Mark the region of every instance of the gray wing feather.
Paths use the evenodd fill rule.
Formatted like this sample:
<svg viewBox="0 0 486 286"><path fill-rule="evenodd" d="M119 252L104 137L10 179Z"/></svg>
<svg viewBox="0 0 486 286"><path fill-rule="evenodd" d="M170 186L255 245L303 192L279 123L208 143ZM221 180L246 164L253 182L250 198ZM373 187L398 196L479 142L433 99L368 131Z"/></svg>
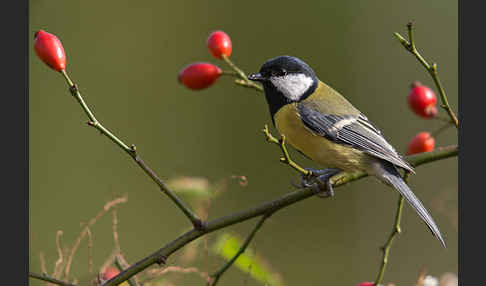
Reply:
<svg viewBox="0 0 486 286"><path fill-rule="evenodd" d="M415 173L413 169L396 151L384 138L381 133L363 114L351 115L340 115L324 114L302 103L298 105L299 115L305 126L320 135L339 144L349 145L362 151L368 154L382 159L411 172Z"/></svg>

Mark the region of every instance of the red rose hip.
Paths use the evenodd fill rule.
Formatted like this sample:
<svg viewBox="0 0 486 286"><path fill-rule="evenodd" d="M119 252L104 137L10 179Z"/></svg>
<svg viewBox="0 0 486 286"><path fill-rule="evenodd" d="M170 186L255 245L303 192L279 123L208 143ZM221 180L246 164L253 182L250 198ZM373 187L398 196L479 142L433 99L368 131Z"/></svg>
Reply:
<svg viewBox="0 0 486 286"><path fill-rule="evenodd" d="M230 38L225 32L221 31L213 31L209 36L207 41L207 45L210 51L213 56L219 59L222 59L222 55L226 55L228 58L231 54L232 52L232 43Z"/></svg>
<svg viewBox="0 0 486 286"><path fill-rule="evenodd" d="M374 286L374 282L362 282L357 285L358 286Z"/></svg>
<svg viewBox="0 0 486 286"><path fill-rule="evenodd" d="M59 39L54 35L46 32L42 30L35 33L34 40L34 48L36 52L40 59L50 67L55 70L60 71L64 70L66 66L66 58L64 50L62 45Z"/></svg>
<svg viewBox="0 0 486 286"><path fill-rule="evenodd" d="M111 279L120 273L120 272L117 268L113 267L108 267L102 274L103 281L104 280L109 280Z"/></svg>
<svg viewBox="0 0 486 286"><path fill-rule="evenodd" d="M116 267L110 266L102 273L100 273L101 282L105 282L113 278L119 274L121 272ZM122 283L121 282L120 286L129 286L129 283L126 281Z"/></svg>
<svg viewBox="0 0 486 286"><path fill-rule="evenodd" d="M430 118L434 117L437 113L436 102L437 101L435 93L428 87L417 81L413 83L407 100L410 107L416 114L424 118Z"/></svg>
<svg viewBox="0 0 486 286"><path fill-rule="evenodd" d="M222 71L219 67L209 63L198 62L189 65L185 67L179 72L178 77L178 81L187 87L191 89L198 90L206 88L213 84L219 77L222 73Z"/></svg>
<svg viewBox="0 0 486 286"><path fill-rule="evenodd" d="M420 132L410 141L408 145L407 152L408 155L420 153L424 152L428 152L434 150L435 146L435 140L431 135L429 132Z"/></svg>

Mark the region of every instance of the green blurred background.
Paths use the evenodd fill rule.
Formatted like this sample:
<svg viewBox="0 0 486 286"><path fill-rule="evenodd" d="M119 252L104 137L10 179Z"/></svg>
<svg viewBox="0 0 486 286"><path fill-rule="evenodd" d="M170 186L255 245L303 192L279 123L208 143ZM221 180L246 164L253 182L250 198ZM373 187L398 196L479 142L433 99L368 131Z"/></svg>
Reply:
<svg viewBox="0 0 486 286"><path fill-rule="evenodd" d="M406 106L409 84L415 79L434 87L430 77L423 68L395 39L393 31L406 35L406 23L413 19L416 27L416 44L427 60L438 62L441 79L454 109L458 107L458 1L287 1L76 1L32 0L30 6L31 48L35 31L43 29L58 36L64 46L68 61L67 70L100 121L128 144L136 144L139 154L164 180L181 175L206 177L212 182L235 175L246 175L249 185L243 188L231 180L227 192L211 202L210 219L277 198L292 190L289 182L300 179L296 173L278 162L280 149L266 143L260 130L271 121L262 93L234 85L229 78L221 78L214 86L202 91L190 91L177 82L177 73L185 65L195 61L209 61L227 69L223 62L213 59L205 45L210 31L221 29L229 34L233 43L232 60L248 73L255 71L270 57L286 54L300 57L311 65L321 79L342 93L380 128L392 144L403 153L410 138L420 131L439 129L442 122L418 119ZM50 274L57 258L55 238L57 230L63 230L62 244L70 247L81 230L80 223L89 221L115 195L128 194L128 202L119 208L119 231L121 248L129 262L133 263L161 247L189 227L186 219L127 155L85 123L87 119L68 91L64 79L41 62L30 47L30 271L40 272L39 252L44 252ZM380 249L391 231L398 195L370 177L339 189L332 199L311 198L280 211L269 220L257 235L252 245L282 277L286 285L351 285L375 279L381 259ZM404 209L402 233L393 245L384 281L404 285L414 285L421 267L436 277L447 271L458 273L457 158L419 167L411 180L412 188L430 211L444 234L448 247L444 250L408 205ZM99 268L114 248L110 215L106 215L92 228L95 269ZM87 243L84 239L74 259L71 274L83 283L89 278ZM192 264L204 270L214 270L225 261L202 252ZM223 285L243 285L248 278L245 273L233 268L220 280ZM435 139L438 146L457 144L457 132L452 127ZM177 285L202 285L203 281L195 274L175 275ZM252 220L227 229L244 236L256 222ZM294 159L306 166L316 166L293 151ZM168 263L177 264L178 253ZM247 285L260 285L250 278ZM219 234L209 236L210 244ZM40 281L30 280L33 285L41 285Z"/></svg>

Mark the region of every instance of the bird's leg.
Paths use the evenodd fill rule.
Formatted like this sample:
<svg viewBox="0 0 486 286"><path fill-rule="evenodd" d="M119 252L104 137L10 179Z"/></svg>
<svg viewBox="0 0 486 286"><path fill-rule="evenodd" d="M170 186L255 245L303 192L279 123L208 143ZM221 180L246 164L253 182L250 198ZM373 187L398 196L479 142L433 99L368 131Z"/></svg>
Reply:
<svg viewBox="0 0 486 286"><path fill-rule="evenodd" d="M320 170L308 168L305 169L313 174L309 176L302 175L301 186L303 188L310 188L318 196L322 198L331 197L334 195L333 188L329 178L339 173L341 171L338 169L331 168Z"/></svg>

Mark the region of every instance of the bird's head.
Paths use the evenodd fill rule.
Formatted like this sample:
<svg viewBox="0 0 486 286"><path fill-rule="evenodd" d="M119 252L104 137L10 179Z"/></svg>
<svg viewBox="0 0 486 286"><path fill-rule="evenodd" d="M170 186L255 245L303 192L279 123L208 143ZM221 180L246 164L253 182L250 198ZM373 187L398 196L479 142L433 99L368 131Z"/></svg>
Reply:
<svg viewBox="0 0 486 286"><path fill-rule="evenodd" d="M287 104L300 101L306 98L314 92L318 84L318 80L314 72L310 66L303 61L295 57L287 56L280 56L266 61L257 73L250 74L247 79L259 82L263 85L267 102L269 106L272 118L279 109Z"/></svg>
<svg viewBox="0 0 486 286"><path fill-rule="evenodd" d="M295 57L287 56L278 56L280 57L273 58L265 62L258 73L249 74L248 79L255 81L261 82L269 99L277 100L272 97L284 97L284 99L289 102L294 102L302 100L311 93L316 88L318 80L312 68L303 61Z"/></svg>

